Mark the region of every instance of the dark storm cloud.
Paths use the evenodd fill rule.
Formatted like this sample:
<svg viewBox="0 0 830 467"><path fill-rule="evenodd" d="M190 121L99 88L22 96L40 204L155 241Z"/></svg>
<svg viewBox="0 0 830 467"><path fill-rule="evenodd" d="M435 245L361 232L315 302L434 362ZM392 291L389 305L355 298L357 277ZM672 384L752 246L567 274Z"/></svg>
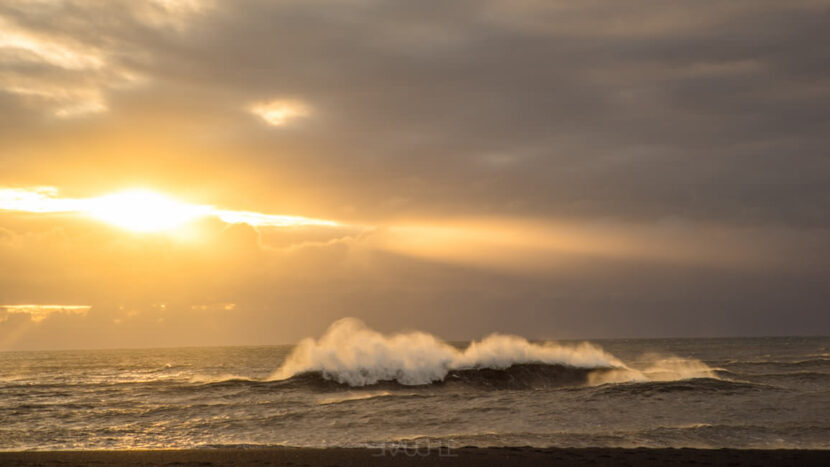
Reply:
<svg viewBox="0 0 830 467"><path fill-rule="evenodd" d="M717 3L664 5L634 4L605 13L606 4L567 8L531 3L518 6L455 2L390 3L386 2L263 2L211 15L159 63L170 81L189 82L205 78L210 85L235 92L242 102L283 95L304 99L318 111L304 132L246 133L251 157L278 170L297 166L326 180L332 195L374 212L518 213L523 215L710 218L728 222L766 222L827 226L828 126L830 115L830 53L819 45L828 41L826 4L736 3L731 9Z"/></svg>

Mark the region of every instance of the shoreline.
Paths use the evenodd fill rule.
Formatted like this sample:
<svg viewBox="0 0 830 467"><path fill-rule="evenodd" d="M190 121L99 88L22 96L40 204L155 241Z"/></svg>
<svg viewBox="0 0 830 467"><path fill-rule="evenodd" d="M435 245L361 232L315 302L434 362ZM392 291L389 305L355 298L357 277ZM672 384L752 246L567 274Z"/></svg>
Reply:
<svg viewBox="0 0 830 467"><path fill-rule="evenodd" d="M97 465L172 465L180 466L197 465L247 465L328 466L433 465L496 466L510 465L556 466L583 465L658 466L664 465L763 466L789 465L810 466L830 466L830 450L772 449L625 448L556 448L502 447L442 449L414 449L383 450L376 448L310 448L271 447L267 448L212 448L157 450L4 451L0 451L0 465L8 466Z"/></svg>

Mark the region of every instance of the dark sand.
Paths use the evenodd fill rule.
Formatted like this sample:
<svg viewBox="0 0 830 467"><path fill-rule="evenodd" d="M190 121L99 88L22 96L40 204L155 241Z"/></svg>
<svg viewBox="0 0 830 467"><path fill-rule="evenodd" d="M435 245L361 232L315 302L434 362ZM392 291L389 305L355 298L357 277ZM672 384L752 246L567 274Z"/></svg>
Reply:
<svg viewBox="0 0 830 467"><path fill-rule="evenodd" d="M377 449L353 449L337 448L321 449L287 448L213 449L178 450L112 451L0 452L0 466L31 465L53 466L58 465L156 465L179 466L237 465L326 466L435 465L493 466L525 465L554 466L593 465L648 466L684 465L707 466L830 466L830 450L802 450L670 449L558 448L540 449L524 447L520 448L464 448L448 450L383 452Z"/></svg>

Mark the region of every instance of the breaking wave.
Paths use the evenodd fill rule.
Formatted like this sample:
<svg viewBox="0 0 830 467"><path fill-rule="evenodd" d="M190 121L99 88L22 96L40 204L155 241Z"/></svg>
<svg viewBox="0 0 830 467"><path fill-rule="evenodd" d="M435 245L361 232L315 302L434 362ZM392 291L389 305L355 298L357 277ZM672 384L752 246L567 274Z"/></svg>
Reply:
<svg viewBox="0 0 830 467"><path fill-rule="evenodd" d="M321 377L325 380L356 387L388 382L409 386L459 382L497 387L601 384L627 382L667 381L697 378L718 378L713 370L700 361L676 358L654 359L648 368L635 369L597 346L586 342L572 345L552 343L533 343L519 336L493 334L462 349L454 347L425 332L410 332L387 336L372 330L353 317L334 322L320 339L307 338L299 343L281 366L269 377L271 381L295 380L300 377Z"/></svg>

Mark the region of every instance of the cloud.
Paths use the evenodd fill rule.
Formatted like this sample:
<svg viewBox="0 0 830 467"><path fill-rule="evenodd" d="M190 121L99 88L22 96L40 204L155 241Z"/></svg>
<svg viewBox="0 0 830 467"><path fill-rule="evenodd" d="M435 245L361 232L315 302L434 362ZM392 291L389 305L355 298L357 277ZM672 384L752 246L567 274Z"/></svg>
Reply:
<svg viewBox="0 0 830 467"><path fill-rule="evenodd" d="M244 223L255 226L270 227L283 227L301 225L308 225L333 227L338 226L337 222L328 220L312 219L299 216L272 215L247 211L217 210L212 213L225 223Z"/></svg>
<svg viewBox="0 0 830 467"><path fill-rule="evenodd" d="M129 89L77 86L98 91L78 101L123 105L115 120L86 129L92 142L115 127L143 146L133 154L121 154L107 172L153 164L140 153L176 146L176 163L191 171L233 158L231 170L250 190L279 185L281 198L301 199L323 212L357 206L365 219L404 214L550 216L570 218L612 216L649 221L671 216L740 223L796 223L803 226L827 225L830 199L825 185L827 137L825 133L827 88L826 51L813 45L827 41L823 2L736 2L728 5L638 1L621 6L602 1L568 5L560 2L418 2L417 6L390 5L385 2L249 2L242 8L225 2L177 4L172 15L188 26L180 29L151 24L134 1L110 7L87 3L52 10L76 19L59 25L33 8L5 8L3 14L29 29L88 45L107 61L148 79L143 87ZM252 102L265 122L290 125L301 121L299 107L326 116L295 132L267 132L238 113L251 110ZM81 158L43 148L42 153L71 163ZM70 81L57 76L48 80L55 89ZM16 133L27 132L26 119L17 118ZM92 17L108 17L111 24L88 23ZM168 11L158 4L145 4L154 11ZM199 158L208 154L215 158L209 165Z"/></svg>
<svg viewBox="0 0 830 467"><path fill-rule="evenodd" d="M131 29L164 31L170 29L180 32L184 30L189 19L210 9L209 2L197 0L155 0L147 2L122 1L103 3L84 0L63 0L51 2L31 2L12 0L0 7L0 89L17 96L30 105L61 118L75 117L105 112L109 107L107 95L113 90L135 86L146 79L133 60L127 59L125 55L146 55L143 45L123 36L124 32Z"/></svg>
<svg viewBox="0 0 830 467"><path fill-rule="evenodd" d="M0 210L34 213L72 213L115 225L128 230L154 232L178 227L202 218L215 217L228 224L242 223L257 227L271 227L278 228L296 226L314 226L337 227L338 223L334 221L297 216L265 214L256 212L219 209L212 206L182 202L153 191L141 189L130 189L97 197L80 199L60 197L58 188L45 186L26 188L0 188Z"/></svg>
<svg viewBox="0 0 830 467"><path fill-rule="evenodd" d="M748 0L731 2L631 1L382 1L108 2L74 1L0 2L8 43L0 53L0 183L4 186L60 186L67 195L42 191L0 193L4 204L33 203L52 215L0 212L0 295L5 303L91 303L97 335L139 340L148 336L229 342L284 342L315 333L340 316L355 315L381 329L420 328L459 338L498 330L538 336L650 335L816 333L828 329L826 264L830 264L829 53L828 2ZM63 200L86 200L143 183L217 209L214 216L193 221L203 236L185 241L163 236L132 236L61 213ZM80 317L55 314L38 324L38 343L65 342L59 328ZM165 315L120 316L118 305L144 310L151 303L170 303ZM236 302L235 313L192 315L191 305ZM144 325L131 336L109 326L115 318ZM72 109L95 118L42 119ZM91 342L120 342L75 331ZM187 318L199 325L188 332Z"/></svg>
<svg viewBox="0 0 830 467"><path fill-rule="evenodd" d="M201 304L191 305L191 310L198 311L232 311L236 308L236 304L232 303L213 303L211 304Z"/></svg>
<svg viewBox="0 0 830 467"><path fill-rule="evenodd" d="M172 28L180 32L187 30L189 20L196 16L206 14L215 8L214 1L210 0L151 0L147 2L126 2L126 6L132 10L139 21L158 29Z"/></svg>
<svg viewBox="0 0 830 467"><path fill-rule="evenodd" d="M367 239L375 248L404 255L457 264L469 265L532 276L544 271L559 269L566 265L593 260L617 260L743 270L747 271L770 267L785 269L805 266L793 264L793 258L803 258L806 251L799 252L803 246L808 250L825 243L818 232L802 232L790 229L777 230L736 227L725 228L717 225L668 220L655 223L633 223L608 220L575 223L503 218L407 222L374 231Z"/></svg>
<svg viewBox="0 0 830 467"><path fill-rule="evenodd" d="M56 313L69 314L74 314L84 316L89 312L91 306L81 305L51 305L29 304L23 305L0 305L0 309L7 314L15 314L28 315L32 322L38 323L41 322L51 315Z"/></svg>
<svg viewBox="0 0 830 467"><path fill-rule="evenodd" d="M300 101L290 100L282 100L278 99L267 102L252 105L250 108L251 112L260 117L271 126L282 126L296 119L306 117L310 115L310 110L308 106Z"/></svg>
<svg viewBox="0 0 830 467"><path fill-rule="evenodd" d="M67 212L79 209L75 200L67 199L55 199L59 191L54 187L45 187L15 188L0 188L0 210L20 211L46 213L53 212Z"/></svg>
<svg viewBox="0 0 830 467"><path fill-rule="evenodd" d="M292 342L322 329L347 313L384 330L421 328L450 339L462 339L499 331L543 338L673 335L712 335L802 333L828 325L824 304L828 298L822 253L827 247L827 232L771 231L763 229L726 230L696 225L564 225L537 224L515 221L421 224L429 235L397 237L383 230L361 232L309 226L313 233L293 229L267 229L260 235L247 224L228 225L214 219L201 224L202 234L186 241L164 236L131 236L64 218L47 222L39 216L2 215L0 221L11 234L0 241L0 293L5 303L86 304L93 306L86 315L57 312L34 324L28 314L8 314L0 329L0 348L113 347L153 345L220 345ZM453 235L435 237L433 229ZM235 304L231 314L225 306Z"/></svg>
<svg viewBox="0 0 830 467"><path fill-rule="evenodd" d="M31 103L48 108L56 117L69 117L102 112L107 109L104 94L106 89L135 82L135 75L127 70L111 63L107 54L96 46L80 42L70 38L25 28L0 15L0 88L6 92L19 96Z"/></svg>
<svg viewBox="0 0 830 467"><path fill-rule="evenodd" d="M4 18L0 18L0 26L3 30L0 34L0 46L9 56L23 62L43 63L60 68L72 70L96 70L101 68L105 65L105 61L100 52L93 48L88 48L78 45L72 45L46 37L40 36L16 26Z"/></svg>

